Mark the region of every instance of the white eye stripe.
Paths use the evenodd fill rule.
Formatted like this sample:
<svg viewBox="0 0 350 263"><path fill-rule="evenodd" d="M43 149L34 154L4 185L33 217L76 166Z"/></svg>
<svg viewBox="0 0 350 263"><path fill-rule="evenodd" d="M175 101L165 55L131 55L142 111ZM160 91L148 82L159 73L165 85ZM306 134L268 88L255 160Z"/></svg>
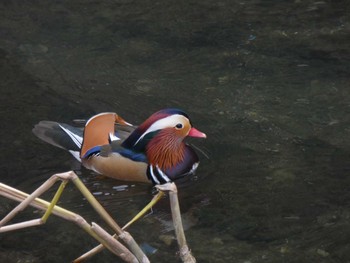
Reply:
<svg viewBox="0 0 350 263"><path fill-rule="evenodd" d="M145 136L149 133L152 132L169 127L174 127L178 124L181 123L183 126L186 121L189 122L189 120L184 116L179 114L175 114L161 119L153 123L140 137L135 143L134 145L135 145Z"/></svg>

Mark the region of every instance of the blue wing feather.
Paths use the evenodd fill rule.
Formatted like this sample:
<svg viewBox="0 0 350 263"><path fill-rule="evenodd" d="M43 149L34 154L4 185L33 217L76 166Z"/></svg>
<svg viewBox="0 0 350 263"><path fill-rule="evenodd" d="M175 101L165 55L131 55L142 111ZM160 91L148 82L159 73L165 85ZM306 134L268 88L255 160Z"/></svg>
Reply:
<svg viewBox="0 0 350 263"><path fill-rule="evenodd" d="M125 157L134 161L140 162L144 162L147 163L148 161L146 155L143 153L135 152L131 150L127 149L123 149L117 152L124 157Z"/></svg>
<svg viewBox="0 0 350 263"><path fill-rule="evenodd" d="M95 155L101 152L101 146L96 146L92 148L87 151L81 158L87 158L93 155Z"/></svg>

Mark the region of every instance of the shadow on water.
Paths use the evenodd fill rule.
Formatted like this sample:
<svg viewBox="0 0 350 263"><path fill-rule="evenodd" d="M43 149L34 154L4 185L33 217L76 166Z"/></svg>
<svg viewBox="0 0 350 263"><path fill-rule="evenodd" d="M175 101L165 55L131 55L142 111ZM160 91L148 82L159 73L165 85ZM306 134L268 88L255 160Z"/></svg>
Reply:
<svg viewBox="0 0 350 263"><path fill-rule="evenodd" d="M33 191L53 173L76 169L89 188L113 216L123 224L152 197L152 189L148 186L103 179L77 165L68 154L43 143L32 135L31 130L34 124L44 119L68 122L77 118L85 118L102 111L115 111L136 125L156 110L167 107L178 107L186 110L197 128L207 133L208 139L203 142L193 142L211 156L209 160L203 156L197 179L192 185L181 188L180 198L189 244L199 262L328 262L350 262L349 154L350 92L349 1L208 1L124 1L5 1L1 2L0 35L0 114L2 123L1 136L1 181L28 192ZM95 242L74 225L53 217L43 226L0 235L0 262L68 262L94 246ZM177 262L176 243L172 241L168 202L165 198L152 212L129 230L139 243L146 244L158 249L150 258L152 262ZM72 185L68 185L60 204L81 214L89 220L100 221ZM104 251L91 262L116 262L115 256ZM0 215L4 215L14 206L13 202L1 198ZM28 208L17 220L23 220L38 216L38 211Z"/></svg>

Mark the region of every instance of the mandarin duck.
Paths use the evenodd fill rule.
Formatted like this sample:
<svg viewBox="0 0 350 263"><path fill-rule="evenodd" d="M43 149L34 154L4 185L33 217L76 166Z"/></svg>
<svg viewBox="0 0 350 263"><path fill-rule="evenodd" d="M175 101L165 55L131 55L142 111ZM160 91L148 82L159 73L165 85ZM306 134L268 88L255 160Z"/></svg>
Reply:
<svg viewBox="0 0 350 263"><path fill-rule="evenodd" d="M167 183L194 173L199 163L199 158L193 149L183 141L188 136L202 138L206 138L205 134L194 128L187 114L180 109L163 109L153 114L138 127L132 125L115 113L108 112L95 115L87 121L84 128L78 128L67 124L49 121L40 121L33 129L33 133L42 140L53 145L67 150L87 168L106 176L120 180L139 182L149 182L155 185Z"/></svg>

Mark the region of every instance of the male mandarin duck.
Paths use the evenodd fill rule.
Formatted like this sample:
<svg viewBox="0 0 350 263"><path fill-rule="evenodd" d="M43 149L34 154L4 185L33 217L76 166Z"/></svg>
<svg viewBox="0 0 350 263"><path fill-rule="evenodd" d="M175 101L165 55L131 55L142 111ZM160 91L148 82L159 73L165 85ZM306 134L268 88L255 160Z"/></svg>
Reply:
<svg viewBox="0 0 350 263"><path fill-rule="evenodd" d="M205 134L194 128L187 114L180 109L163 109L153 114L138 127L133 126L115 113L108 112L95 115L86 122L84 129L71 126L66 124L49 121L42 121L35 125L33 132L39 138L53 145L67 150L87 168L100 174L120 180L140 182L150 182L156 185L167 183L194 173L199 163L199 158L193 149L182 141L188 136L193 137L206 138Z"/></svg>

